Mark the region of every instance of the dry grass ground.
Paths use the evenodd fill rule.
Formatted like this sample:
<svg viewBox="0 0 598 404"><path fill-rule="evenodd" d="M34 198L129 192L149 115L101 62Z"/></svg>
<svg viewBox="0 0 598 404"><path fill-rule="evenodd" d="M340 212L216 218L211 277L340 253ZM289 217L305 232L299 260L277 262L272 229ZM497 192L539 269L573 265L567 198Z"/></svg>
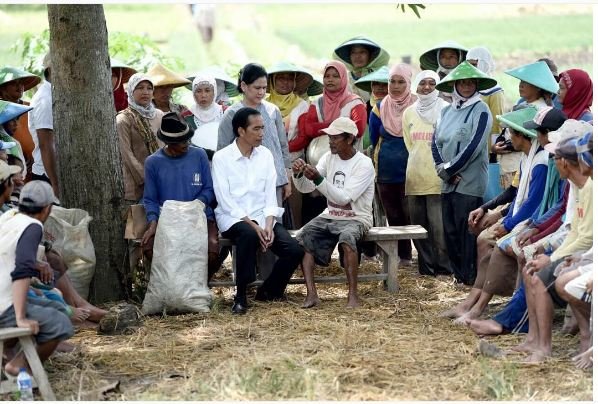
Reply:
<svg viewBox="0 0 598 404"><path fill-rule="evenodd" d="M416 267L400 270L401 291L397 296L384 291L380 283L365 283L358 286L364 305L356 310L345 310L346 285L318 286L324 304L317 309L303 310L299 306L305 294L303 285L290 286L288 303L255 303L247 316L234 317L229 313L233 289L216 289L212 313L145 318L144 326L132 334L120 336L99 336L93 329L80 330L73 339L78 346L76 352L55 355L48 364L49 377L58 399L163 400L515 400L592 400L592 374L575 369L570 362L568 354L577 347L578 338L561 336L557 330L562 322L562 312L558 313L554 336L555 356L545 364L533 366L521 364L522 356L510 355L502 359L490 359L477 354L479 339L469 331L437 317L438 313L465 296L466 291L455 288L449 281L417 276ZM503 349L516 344L522 336L502 336L491 340ZM379 265L366 262L362 272L378 271ZM335 262L325 273L342 273ZM116 381L120 382L118 388L102 393Z"/></svg>

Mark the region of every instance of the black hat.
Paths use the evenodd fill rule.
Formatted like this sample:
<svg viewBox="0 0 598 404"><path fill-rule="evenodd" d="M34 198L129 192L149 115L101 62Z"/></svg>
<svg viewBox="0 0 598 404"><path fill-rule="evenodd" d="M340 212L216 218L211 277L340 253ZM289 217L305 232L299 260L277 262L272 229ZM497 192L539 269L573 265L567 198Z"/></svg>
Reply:
<svg viewBox="0 0 598 404"><path fill-rule="evenodd" d="M533 120L527 121L523 123L523 127L527 129L542 129L550 131L554 131L561 127L566 120L567 120L567 116L559 109L552 107L546 107L537 112Z"/></svg>
<svg viewBox="0 0 598 404"><path fill-rule="evenodd" d="M165 143L173 144L186 142L193 136L194 132L175 112L169 112L162 117L161 126L157 133L157 137Z"/></svg>

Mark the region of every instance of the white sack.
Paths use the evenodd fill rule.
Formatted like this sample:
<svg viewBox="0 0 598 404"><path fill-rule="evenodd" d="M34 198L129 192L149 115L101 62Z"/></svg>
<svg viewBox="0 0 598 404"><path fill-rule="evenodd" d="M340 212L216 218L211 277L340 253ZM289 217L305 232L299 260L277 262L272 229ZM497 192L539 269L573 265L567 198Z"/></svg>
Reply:
<svg viewBox="0 0 598 404"><path fill-rule="evenodd" d="M52 242L53 248L59 252L62 256L68 269L67 274L77 292L85 299L88 299L90 284L95 272L96 257L92 240L88 228L89 223L92 219L90 215L85 210L79 209L68 209L53 205L51 213L44 225L44 229L47 239Z"/></svg>
<svg viewBox="0 0 598 404"><path fill-rule="evenodd" d="M183 202L167 200L163 205L158 223L154 244L152 264L149 283L142 307L143 314L161 313L164 311L172 313L191 312L209 312L212 299L212 294L208 287L208 270L207 266L208 258L208 238L207 221L204 211L204 204L200 201Z"/></svg>

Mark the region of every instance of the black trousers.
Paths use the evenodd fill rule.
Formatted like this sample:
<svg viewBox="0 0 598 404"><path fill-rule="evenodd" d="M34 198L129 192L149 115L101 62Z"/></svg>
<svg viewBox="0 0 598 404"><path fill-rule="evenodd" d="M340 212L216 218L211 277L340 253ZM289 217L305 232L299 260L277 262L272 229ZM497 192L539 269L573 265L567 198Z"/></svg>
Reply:
<svg viewBox="0 0 598 404"><path fill-rule="evenodd" d="M452 271L457 281L469 285L473 285L477 275L477 268L476 264L477 254L476 236L470 233L468 229L468 217L470 212L483 204L483 198L453 192L441 194L442 202L442 210L445 241Z"/></svg>
<svg viewBox="0 0 598 404"><path fill-rule="evenodd" d="M293 273L302 261L304 250L280 223L276 223L273 228L274 240L270 249L278 258L270 274L261 287L262 291L272 298L282 298L287 285ZM237 223L222 234L232 240L236 246L237 253L235 278L236 282L236 295L235 300L243 302L246 297L246 286L256 279L256 254L260 246L259 237L253 228L248 224L242 221Z"/></svg>

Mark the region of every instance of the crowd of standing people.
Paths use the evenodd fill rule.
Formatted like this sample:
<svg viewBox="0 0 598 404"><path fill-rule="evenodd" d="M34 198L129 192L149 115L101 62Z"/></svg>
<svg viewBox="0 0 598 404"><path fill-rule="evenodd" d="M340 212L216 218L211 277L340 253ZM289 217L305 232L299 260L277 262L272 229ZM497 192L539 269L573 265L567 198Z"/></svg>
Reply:
<svg viewBox="0 0 598 404"><path fill-rule="evenodd" d="M158 63L144 74L116 60L111 61L115 114L124 183L123 201L126 206L143 205L147 221L139 245L130 244L131 263L142 257L151 259L162 206L166 201L202 201L208 225L208 280L219 270L228 250L219 245L219 234L236 244L234 315L247 313L249 285L256 279L257 251L261 251L260 266L270 268L253 299L263 301L285 300L285 289L296 268L303 270L307 291L303 308L321 305L314 281L315 265L328 265L337 245L348 282L347 308L359 307L357 276L360 261L377 255L363 240L372 226L419 224L428 231L428 239L414 241L421 276L448 276L471 291L463 301L441 314L483 335L527 331L526 339L515 349L529 353L528 362L540 362L550 355L554 305L570 307L580 336L580 355L574 359L581 368L591 363L592 225L592 81L586 71L572 68L559 73L554 61L544 58L504 71L519 82L520 100L508 106L504 91L493 76L496 66L487 47L467 48L451 40L432 47L420 56L418 68L405 63L389 64L392 56L372 39L359 36L339 44L319 76L284 60L267 69L258 63L246 63L234 81L219 67L206 68L188 79ZM71 322L97 321L106 313L83 300L70 286L62 258L43 239L43 223L60 202L52 112L52 65L50 53L45 57L43 78L13 67L0 68L0 253L0 326L27 326L35 330L42 360L73 333ZM493 295L511 296L511 301L492 319L481 318ZM172 92L180 86L191 89L194 102L190 107L173 102ZM412 264L412 246L409 240L398 241L399 266ZM6 371L15 375L25 359L17 355L6 362ZM56 286L55 295L32 291L38 284ZM30 104L22 100L23 92L38 86ZM374 215L373 206L382 206L386 218ZM288 232L299 229L295 239Z"/></svg>

